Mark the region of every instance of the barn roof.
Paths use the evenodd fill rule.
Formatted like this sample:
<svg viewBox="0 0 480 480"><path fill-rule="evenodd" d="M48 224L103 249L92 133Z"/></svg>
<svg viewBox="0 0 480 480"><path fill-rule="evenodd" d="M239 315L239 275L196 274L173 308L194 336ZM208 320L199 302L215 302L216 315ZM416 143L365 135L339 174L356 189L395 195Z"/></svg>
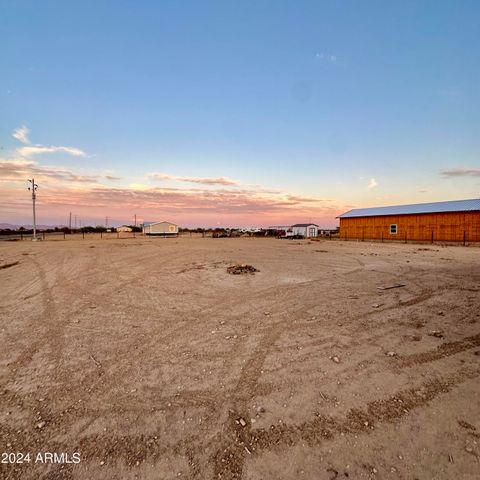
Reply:
<svg viewBox="0 0 480 480"><path fill-rule="evenodd" d="M337 218L345 218L362 217L375 216L398 215L414 214L437 213L459 212L472 211L480 211L480 199L470 199L466 200L462 200L428 203L379 207L355 209L349 211L338 216Z"/></svg>

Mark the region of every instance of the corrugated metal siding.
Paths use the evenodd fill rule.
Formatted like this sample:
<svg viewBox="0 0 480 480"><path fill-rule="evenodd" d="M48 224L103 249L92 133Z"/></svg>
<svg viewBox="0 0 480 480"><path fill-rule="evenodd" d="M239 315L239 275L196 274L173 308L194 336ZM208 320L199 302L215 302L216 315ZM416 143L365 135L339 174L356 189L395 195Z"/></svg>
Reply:
<svg viewBox="0 0 480 480"><path fill-rule="evenodd" d="M480 211L480 199L471 199L469 200L464 200L440 202L394 206L354 209L336 217L339 218L349 218L393 215L408 215L417 214L440 213L459 212Z"/></svg>

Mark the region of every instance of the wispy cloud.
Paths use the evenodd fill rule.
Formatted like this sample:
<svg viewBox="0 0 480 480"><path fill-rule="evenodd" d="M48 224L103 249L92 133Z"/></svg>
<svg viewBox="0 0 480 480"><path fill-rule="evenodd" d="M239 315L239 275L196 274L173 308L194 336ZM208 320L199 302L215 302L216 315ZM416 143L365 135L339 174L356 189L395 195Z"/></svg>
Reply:
<svg viewBox="0 0 480 480"><path fill-rule="evenodd" d="M452 169L446 170L440 172L440 175L447 177L475 177L480 176L480 168L456 168Z"/></svg>
<svg viewBox="0 0 480 480"><path fill-rule="evenodd" d="M162 173L148 173L147 177L154 180L166 180L190 183L193 183L207 185L220 185L227 186L238 185L237 181L224 177L209 178L201 177L186 177L176 176L168 174Z"/></svg>
<svg viewBox="0 0 480 480"><path fill-rule="evenodd" d="M375 178L371 178L368 184L368 188L371 189L372 189L378 186L378 183Z"/></svg>
<svg viewBox="0 0 480 480"><path fill-rule="evenodd" d="M287 195L287 197L286 197L289 201L305 203L325 202L327 200L321 199L313 198L296 195Z"/></svg>
<svg viewBox="0 0 480 480"><path fill-rule="evenodd" d="M78 183L97 183L97 177L92 175L80 175L62 167L42 166L32 160L0 160L0 182L16 182L20 181L24 182L28 178L33 176L39 181L60 181Z"/></svg>
<svg viewBox="0 0 480 480"><path fill-rule="evenodd" d="M336 55L330 53L320 52L315 54L315 57L319 60L331 63L336 63L338 59Z"/></svg>
<svg viewBox="0 0 480 480"><path fill-rule="evenodd" d="M79 149L74 147L52 146L35 145L33 146L28 146L17 149L18 154L24 157L29 157L33 155L49 153L66 153L73 156L82 157L86 156L86 153Z"/></svg>
<svg viewBox="0 0 480 480"><path fill-rule="evenodd" d="M286 198L284 194L274 196L266 195L261 192L246 189L242 190L219 189L214 191L206 189L158 188L116 188L99 185L91 185L84 188L70 187L45 189L42 195L42 201L44 205L58 206L70 204L75 204L78 208L85 207L92 207L122 211L134 209L160 213L168 213L172 215L181 215L203 213L213 217L220 214L234 217L238 215L253 214L271 215L278 213L288 214L293 218L306 212L313 215L324 210L330 212L336 208L328 204L323 207L311 207L291 198Z"/></svg>
<svg viewBox="0 0 480 480"><path fill-rule="evenodd" d="M30 141L28 137L30 130L25 126L23 126L18 128L13 132L12 136L24 144L30 144Z"/></svg>
<svg viewBox="0 0 480 480"><path fill-rule="evenodd" d="M30 145L29 135L30 131L26 126L18 127L13 133L12 136L27 146L21 147L16 150L17 154L23 157L28 158L35 155L49 153L65 153L73 156L82 157L86 156L86 153L80 149L75 147L61 146L48 146L40 144Z"/></svg>
<svg viewBox="0 0 480 480"><path fill-rule="evenodd" d="M25 179L34 177L41 184L41 193L38 198L39 215L57 218L63 210L75 208L76 212L93 218L96 212L103 216L106 211L119 218L131 211L141 214L144 218L162 218L166 216L180 223L204 225L220 223L227 225L251 225L253 220L254 224L263 225L306 221L310 218L329 224L335 222L334 217L342 210L329 201L286 191L268 189L259 185L246 185L225 176L206 177L182 176L159 172L146 174L144 178L167 183L153 184L132 183L142 179L132 178L129 187L114 187L111 182L123 179L114 170L84 171L74 168L52 165L44 165L41 161L43 153L64 153L78 157L86 156L84 151L75 147L42 145L30 143L28 127L22 126L13 132L13 136L22 144L6 158L0 158L0 215L29 218L31 205L24 191Z"/></svg>
<svg viewBox="0 0 480 480"><path fill-rule="evenodd" d="M253 225L286 224L315 219L316 223L334 224L336 215L342 211L334 202L295 195L284 192L272 192L258 188L221 186L213 189L204 187L155 187L138 184L117 188L97 183L96 177L80 176L67 170L36 166L26 161L8 162L0 162L0 177L24 181L31 169L37 167L32 174L39 178L62 181L44 181L38 200L40 215L54 218L67 209L75 208L77 213L93 219L98 212L99 217L107 211L112 217L123 218L127 212L135 212L146 219L169 218L181 224L213 225L219 222L225 225ZM0 213L7 218L6 209L15 210L17 216L29 217L30 209L28 199L18 187L12 188L7 180L0 190Z"/></svg>

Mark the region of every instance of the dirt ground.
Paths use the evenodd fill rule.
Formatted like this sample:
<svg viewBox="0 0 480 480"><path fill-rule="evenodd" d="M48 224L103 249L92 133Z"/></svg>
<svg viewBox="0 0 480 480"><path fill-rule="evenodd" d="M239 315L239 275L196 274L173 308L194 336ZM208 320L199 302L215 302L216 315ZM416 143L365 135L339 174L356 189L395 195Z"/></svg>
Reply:
<svg viewBox="0 0 480 480"><path fill-rule="evenodd" d="M0 452L14 453L0 462L1 479L229 479L320 480L372 478L381 479L479 479L480 467L480 248L472 247L236 238L217 238L137 239L88 241L0 242ZM226 268L237 263L254 265L258 273L229 276ZM18 463L17 453L30 454L30 462ZM80 463L70 463L74 453L80 454ZM405 286L382 290L399 282ZM52 461L46 452L60 455Z"/></svg>

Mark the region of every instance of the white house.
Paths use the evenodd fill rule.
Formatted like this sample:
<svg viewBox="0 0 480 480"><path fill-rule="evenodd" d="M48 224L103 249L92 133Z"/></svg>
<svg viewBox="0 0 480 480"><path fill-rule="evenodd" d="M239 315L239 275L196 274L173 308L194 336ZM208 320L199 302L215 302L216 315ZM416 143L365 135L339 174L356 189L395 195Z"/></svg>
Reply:
<svg viewBox="0 0 480 480"><path fill-rule="evenodd" d="M296 235L302 236L306 238L313 237L317 237L318 235L318 230L319 226L316 224L294 224L296 225L292 225L292 235L294 236L298 236Z"/></svg>
<svg viewBox="0 0 480 480"><path fill-rule="evenodd" d="M118 227L116 229L117 232L131 232L133 231L132 228L125 225Z"/></svg>
<svg viewBox="0 0 480 480"><path fill-rule="evenodd" d="M178 225L167 221L160 222L147 222L143 224L143 233L146 235L171 236L178 235L179 230Z"/></svg>

